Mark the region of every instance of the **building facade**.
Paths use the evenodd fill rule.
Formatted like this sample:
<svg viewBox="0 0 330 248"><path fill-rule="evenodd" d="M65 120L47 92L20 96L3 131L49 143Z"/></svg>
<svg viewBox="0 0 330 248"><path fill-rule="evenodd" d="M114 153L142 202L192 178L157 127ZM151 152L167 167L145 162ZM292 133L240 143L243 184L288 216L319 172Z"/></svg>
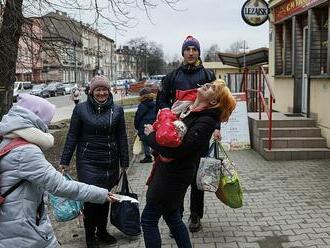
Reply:
<svg viewBox="0 0 330 248"><path fill-rule="evenodd" d="M226 81L228 80L228 74L234 73L238 73L241 71L240 68L228 65L225 65L221 62L203 62L203 65L204 67L213 71L217 79L222 79Z"/></svg>
<svg viewBox="0 0 330 248"><path fill-rule="evenodd" d="M37 82L42 81L42 70L43 66L42 59L42 46L40 41L42 40L42 24L39 19L29 19L22 25L22 34L18 44L18 53L16 65L16 81L26 81Z"/></svg>
<svg viewBox="0 0 330 248"><path fill-rule="evenodd" d="M85 84L94 76L98 74L104 75L111 79L113 78L113 57L115 46L114 41L86 24L77 21L69 17L63 12L58 11L55 13L50 13L42 18L45 22L43 43L44 42L47 50L44 54L44 61L48 62L44 64L44 69L46 81L58 81L74 83Z"/></svg>
<svg viewBox="0 0 330 248"><path fill-rule="evenodd" d="M43 23L43 37L42 41L43 47L43 78L45 82L57 81L62 82L71 82L81 83L82 79L82 70L83 66L82 59L82 27L79 22L72 19L62 12L56 11L57 12L52 12L40 18Z"/></svg>
<svg viewBox="0 0 330 248"><path fill-rule="evenodd" d="M316 119L318 126L322 129L322 134L327 140L328 147L330 147L330 115L328 109L330 105L330 45L329 41L330 35L329 19L330 7L330 0L274 0L269 2L270 10L270 16L269 73L271 77L276 99L274 109L284 113L292 113L310 117Z"/></svg>
<svg viewBox="0 0 330 248"><path fill-rule="evenodd" d="M136 79L138 78L137 65L136 59L134 55L136 50L127 46L124 46L117 49L116 50L115 54L116 60L115 58L116 64L116 78L119 79L133 78Z"/></svg>
<svg viewBox="0 0 330 248"><path fill-rule="evenodd" d="M113 40L101 34L96 30L86 25L83 25L82 35L83 55L83 82L86 83L88 82L90 78L97 74L101 74L104 75L113 81L114 75L114 55L115 45Z"/></svg>

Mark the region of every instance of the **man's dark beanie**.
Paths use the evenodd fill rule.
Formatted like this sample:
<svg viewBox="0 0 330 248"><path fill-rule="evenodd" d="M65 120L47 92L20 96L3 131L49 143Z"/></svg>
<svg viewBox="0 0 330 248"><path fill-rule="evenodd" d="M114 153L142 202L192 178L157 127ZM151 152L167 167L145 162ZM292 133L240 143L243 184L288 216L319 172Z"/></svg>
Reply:
<svg viewBox="0 0 330 248"><path fill-rule="evenodd" d="M194 37L189 35L185 40L182 45L182 57L184 53L184 50L189 46L194 46L198 51L200 56L200 54L201 54L199 41L195 38Z"/></svg>

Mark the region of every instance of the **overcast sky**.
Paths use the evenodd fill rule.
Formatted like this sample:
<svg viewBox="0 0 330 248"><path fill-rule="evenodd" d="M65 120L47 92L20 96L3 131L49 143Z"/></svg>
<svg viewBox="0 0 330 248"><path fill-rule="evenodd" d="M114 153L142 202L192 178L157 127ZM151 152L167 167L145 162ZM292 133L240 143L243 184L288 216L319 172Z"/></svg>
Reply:
<svg viewBox="0 0 330 248"><path fill-rule="evenodd" d="M150 23L146 15L143 11L133 8L132 13L136 18L136 26L120 34L108 25L106 28L100 28L101 32L116 40L117 46L123 45L132 38L144 37L149 41L153 41L161 45L167 59L171 59L176 55L181 58L181 46L183 41L187 35L192 35L198 39L201 45L202 52L207 49L213 44L217 44L222 52L229 48L230 44L238 40L246 40L250 49L254 49L262 47L268 47L268 21L262 25L257 27L253 27L246 24L241 17L241 8L246 0L180 0L177 8L183 11L176 11L161 3L157 8L150 11L151 18L154 24Z"/></svg>

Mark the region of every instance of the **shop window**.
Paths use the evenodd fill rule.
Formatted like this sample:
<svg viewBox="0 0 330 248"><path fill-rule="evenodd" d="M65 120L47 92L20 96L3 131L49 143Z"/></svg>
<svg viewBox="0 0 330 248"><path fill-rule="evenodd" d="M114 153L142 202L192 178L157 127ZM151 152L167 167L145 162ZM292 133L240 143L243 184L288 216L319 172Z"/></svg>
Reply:
<svg viewBox="0 0 330 248"><path fill-rule="evenodd" d="M283 73L283 63L284 65L283 58L283 54L284 50L283 43L283 24L277 24L275 27L275 74L278 75L284 74Z"/></svg>
<svg viewBox="0 0 330 248"><path fill-rule="evenodd" d="M284 66L283 66L285 76L286 75L291 75L292 73L292 20L285 21L283 33L284 47Z"/></svg>
<svg viewBox="0 0 330 248"><path fill-rule="evenodd" d="M276 36L275 39L275 71L276 75L291 75L293 70L292 69L292 22L293 21L289 20L281 24L277 24L275 27Z"/></svg>
<svg viewBox="0 0 330 248"><path fill-rule="evenodd" d="M329 69L327 64L328 44L328 7L313 9L311 16L311 35L310 66L310 75L320 75L324 74L329 73Z"/></svg>

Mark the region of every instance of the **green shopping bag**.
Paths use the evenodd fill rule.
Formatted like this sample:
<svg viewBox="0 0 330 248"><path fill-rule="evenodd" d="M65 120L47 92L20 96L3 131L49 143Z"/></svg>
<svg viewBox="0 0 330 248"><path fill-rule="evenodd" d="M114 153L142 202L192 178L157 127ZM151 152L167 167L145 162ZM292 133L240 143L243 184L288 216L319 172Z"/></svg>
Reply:
<svg viewBox="0 0 330 248"><path fill-rule="evenodd" d="M243 195L240 183L238 174L232 162L225 151L220 142L219 141L219 146L222 152L225 156L222 162L221 171L218 190L215 193L219 200L228 206L232 208L239 208L243 206Z"/></svg>

